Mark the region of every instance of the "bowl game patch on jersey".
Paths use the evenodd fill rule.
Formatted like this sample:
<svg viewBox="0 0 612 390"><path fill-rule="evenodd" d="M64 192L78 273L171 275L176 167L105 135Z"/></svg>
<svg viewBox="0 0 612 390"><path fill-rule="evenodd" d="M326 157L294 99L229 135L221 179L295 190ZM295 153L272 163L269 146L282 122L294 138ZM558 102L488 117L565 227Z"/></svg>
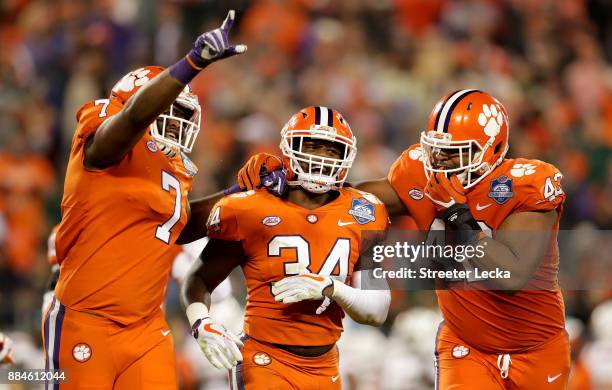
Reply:
<svg viewBox="0 0 612 390"><path fill-rule="evenodd" d="M374 209L374 205L364 198L352 198L351 209L347 212L354 217L359 224L363 224L375 221Z"/></svg>
<svg viewBox="0 0 612 390"><path fill-rule="evenodd" d="M194 176L197 174L198 170L194 163L193 163L185 153L181 152L181 156L182 158L183 164L190 176Z"/></svg>
<svg viewBox="0 0 612 390"><path fill-rule="evenodd" d="M505 175L503 175L491 180L490 185L490 191L488 194L489 198L493 199L497 203L501 205L505 203L514 196L512 180Z"/></svg>

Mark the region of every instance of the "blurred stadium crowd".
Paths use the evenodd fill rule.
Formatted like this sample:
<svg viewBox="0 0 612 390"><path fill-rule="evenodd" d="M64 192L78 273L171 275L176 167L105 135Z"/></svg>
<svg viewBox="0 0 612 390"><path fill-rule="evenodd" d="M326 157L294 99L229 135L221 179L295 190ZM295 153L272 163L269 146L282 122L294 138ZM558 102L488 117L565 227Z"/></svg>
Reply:
<svg viewBox="0 0 612 390"><path fill-rule="evenodd" d="M573 248L570 270L572 278L596 277L606 286L612 285L612 268L587 269L572 261L612 253L602 230L612 228L612 4L605 0L244 0L209 1L203 0L7 0L0 2L0 329L11 330L21 349L24 365L39 365L40 303L48 270L46 259L46 236L58 220L65 164L75 124L75 113L85 101L109 95L110 88L126 71L146 64L170 65L184 54L193 38L222 19L229 8L238 10L236 41L249 44L248 55L209 68L191 84L203 107L203 127L192 157L201 170L195 181L193 196L208 194L232 185L235 171L250 154L261 151L278 152L279 131L291 113L305 105L324 104L339 110L349 121L358 138L359 154L351 174L352 180L385 176L388 168L403 149L416 142L434 102L445 93L460 88L483 88L500 99L509 111L511 127L510 156L537 158L556 164L564 174L564 188L568 196L561 228L572 230L581 250ZM431 387L433 342L438 320L433 293L429 292L396 292L390 319L382 331L349 326L341 344L346 388L418 389ZM586 346L580 361L586 371L577 370L599 388L612 385L612 352L612 307L604 302L612 293L602 290L564 291L572 334L583 329L575 344ZM168 306L177 346L183 389L224 387L224 379L207 367L195 343L185 343L187 332L176 297L176 288L170 287ZM240 326L240 306L226 290L218 300L228 305L227 316ZM590 317L597 304L598 316Z"/></svg>

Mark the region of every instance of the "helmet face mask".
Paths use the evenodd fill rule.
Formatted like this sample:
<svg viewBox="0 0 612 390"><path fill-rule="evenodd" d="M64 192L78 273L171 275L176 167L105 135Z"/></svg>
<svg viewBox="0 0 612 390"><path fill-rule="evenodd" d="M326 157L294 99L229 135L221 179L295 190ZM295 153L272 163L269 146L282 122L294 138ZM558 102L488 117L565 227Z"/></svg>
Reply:
<svg viewBox="0 0 612 390"><path fill-rule="evenodd" d="M497 99L484 92L476 90L459 90L444 97L436 104L429 117L428 130L421 133L420 143L423 153L423 167L427 177L436 172L442 172L448 175L456 175L466 189L475 185L483 179L497 167L503 160L508 150L509 125L505 109Z"/></svg>
<svg viewBox="0 0 612 390"><path fill-rule="evenodd" d="M156 140L170 146L176 147L187 153L191 152L200 129L201 109L196 96L186 87L173 104L152 123L150 127L152 137Z"/></svg>
<svg viewBox="0 0 612 390"><path fill-rule="evenodd" d="M457 141L451 141L452 135L447 133L438 133L434 131L422 132L420 143L423 151L425 172L428 178L431 173L438 172L443 172L451 175L455 174L463 185L467 188L471 187L481 180L480 174L487 163L482 162L486 149L489 145L481 146L477 140ZM452 160L460 160L453 164L445 166L440 164L441 156L455 156Z"/></svg>
<svg viewBox="0 0 612 390"><path fill-rule="evenodd" d="M153 139L165 146L170 155L176 154L172 150L177 148L186 153L191 152L200 129L201 111L197 96L193 94L187 84L173 104L150 125L150 133ZM132 71L125 75L120 81L116 83L111 92L111 97L124 104L144 85L162 72L165 68L157 66L147 66Z"/></svg>
<svg viewBox="0 0 612 390"><path fill-rule="evenodd" d="M323 193L341 188L344 182L356 156L356 140L349 127L340 114L325 107L309 107L294 115L281 132L281 139L280 148L284 156L286 165L297 179L288 183L291 185L298 185L310 192L317 193ZM326 154L313 151L312 144L319 141L338 151L338 158L334 157L332 152ZM315 123L324 109L330 120L324 125ZM312 115L315 110L320 114Z"/></svg>

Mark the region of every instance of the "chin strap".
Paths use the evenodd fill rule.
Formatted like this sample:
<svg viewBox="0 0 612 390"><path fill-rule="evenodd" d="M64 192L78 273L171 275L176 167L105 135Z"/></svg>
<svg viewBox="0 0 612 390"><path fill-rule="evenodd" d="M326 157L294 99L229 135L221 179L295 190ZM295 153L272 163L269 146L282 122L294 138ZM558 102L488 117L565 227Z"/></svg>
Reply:
<svg viewBox="0 0 612 390"><path fill-rule="evenodd" d="M318 184L306 179L301 179L299 174L297 174L297 180L290 180L286 182L290 186L300 186L307 191L315 193L320 194L328 192L332 190L338 190L339 186L331 184ZM319 186L319 189L315 188Z"/></svg>
<svg viewBox="0 0 612 390"><path fill-rule="evenodd" d="M169 157L173 157L177 156L178 148L167 144L162 141L158 139L153 138L156 144L162 153Z"/></svg>

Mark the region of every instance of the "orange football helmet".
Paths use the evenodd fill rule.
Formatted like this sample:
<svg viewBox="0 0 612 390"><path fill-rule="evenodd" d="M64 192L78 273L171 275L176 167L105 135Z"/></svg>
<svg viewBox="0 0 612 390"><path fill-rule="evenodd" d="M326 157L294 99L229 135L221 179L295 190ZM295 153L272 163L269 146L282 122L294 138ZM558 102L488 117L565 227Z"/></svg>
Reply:
<svg viewBox="0 0 612 390"><path fill-rule="evenodd" d="M191 88L187 85L167 111L160 115L150 126L151 136L164 144L177 147L187 153L191 152L200 129L201 111L197 96L191 92ZM111 97L117 99L123 104L151 79L163 72L164 68L159 66L147 66L132 71L127 74L112 88ZM168 131L169 120L177 121L179 127L178 132L179 133Z"/></svg>
<svg viewBox="0 0 612 390"><path fill-rule="evenodd" d="M425 172L428 178L433 172L444 172L450 174L456 174L465 188L470 188L480 181L502 162L508 150L509 128L508 116L504 107L496 98L485 92L472 89L465 89L450 93L437 102L429 116L428 125L428 130L421 133L420 144L423 150ZM455 167L444 167L437 163L438 157L442 152L452 154L459 153L459 165Z"/></svg>
<svg viewBox="0 0 612 390"><path fill-rule="evenodd" d="M327 107L317 106L312 106L303 109L293 115L281 131L281 139L280 148L283 154L284 166L288 168L291 174L296 180L287 182L291 185L299 185L310 192L321 193L341 188L354 161L357 151L357 141L349 125L340 113ZM303 144L305 140L323 140L339 144L342 155L341 158L324 157L303 151Z"/></svg>

